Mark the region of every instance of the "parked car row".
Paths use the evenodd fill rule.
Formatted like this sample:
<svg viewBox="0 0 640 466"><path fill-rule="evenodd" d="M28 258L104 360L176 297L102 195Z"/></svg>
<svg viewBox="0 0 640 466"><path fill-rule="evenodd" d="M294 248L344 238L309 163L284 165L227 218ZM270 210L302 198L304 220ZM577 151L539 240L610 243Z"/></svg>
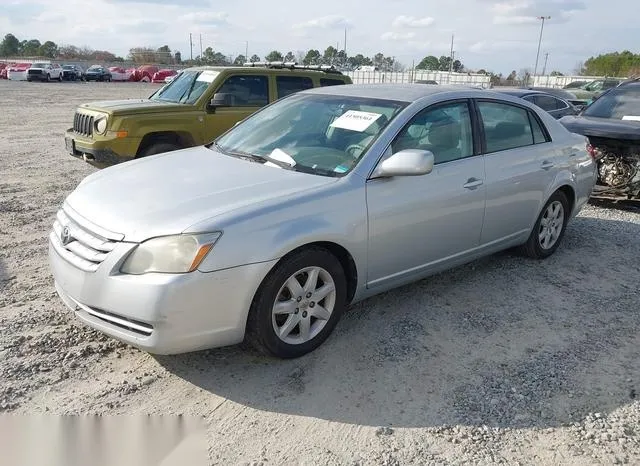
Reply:
<svg viewBox="0 0 640 466"><path fill-rule="evenodd" d="M10 64L0 63L0 79L27 81L58 81L62 80L73 81L123 81L167 83L177 75L178 71L171 69L161 69L156 66L144 65L137 68L107 67L100 65L92 65L85 70L77 64L61 64L46 62L38 62L36 63L16 63Z"/></svg>
<svg viewBox="0 0 640 466"><path fill-rule="evenodd" d="M350 78L334 70L255 64L249 67L195 67L183 71L145 100L86 103L79 106L64 141L70 154L102 168L83 180L62 204L49 237L50 265L59 296L86 325L151 353L172 354L248 342L265 353L284 358L299 357L319 347L331 334L348 304L504 249L515 248L528 257L545 259L557 251L569 223L589 199L598 177L594 156L585 136L574 133L534 102L542 94L534 91L523 97L497 91L438 85L352 84Z"/></svg>

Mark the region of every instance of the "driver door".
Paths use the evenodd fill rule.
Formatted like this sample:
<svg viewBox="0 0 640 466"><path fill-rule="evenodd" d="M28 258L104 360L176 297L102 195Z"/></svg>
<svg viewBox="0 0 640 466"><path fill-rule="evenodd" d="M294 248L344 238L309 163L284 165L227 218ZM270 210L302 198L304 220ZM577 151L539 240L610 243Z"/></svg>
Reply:
<svg viewBox="0 0 640 466"><path fill-rule="evenodd" d="M369 179L366 185L369 230L367 287L377 287L405 282L438 268L443 268L467 256L479 247L485 207L484 158L480 155L472 127L470 107L467 99L429 106L416 115L400 132L387 151L386 156L404 149L420 149L433 151L435 162L433 171L427 175Z"/></svg>
<svg viewBox="0 0 640 466"><path fill-rule="evenodd" d="M214 108L208 107L205 113L203 135L206 142L211 141L232 127L237 123L269 103L269 76L257 74L230 75L215 92L231 94L233 102L231 106Z"/></svg>

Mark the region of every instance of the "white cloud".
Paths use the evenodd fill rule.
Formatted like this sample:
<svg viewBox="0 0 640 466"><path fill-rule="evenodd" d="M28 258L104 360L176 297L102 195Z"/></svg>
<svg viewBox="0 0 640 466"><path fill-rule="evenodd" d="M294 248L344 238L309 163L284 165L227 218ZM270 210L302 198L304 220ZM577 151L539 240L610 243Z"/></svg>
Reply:
<svg viewBox="0 0 640 466"><path fill-rule="evenodd" d="M400 15L395 18L392 24L393 27L400 28L404 27L417 28L425 28L431 26L435 22L434 18L430 17L417 18L413 16L408 16Z"/></svg>
<svg viewBox="0 0 640 466"><path fill-rule="evenodd" d="M497 25L511 25L534 24L540 21L537 17L544 16L546 17L551 16L550 21L558 23L569 21L577 12L587 9L585 3L581 0L504 0L493 4L491 9L494 14L493 23Z"/></svg>
<svg viewBox="0 0 640 466"><path fill-rule="evenodd" d="M309 29L313 28L328 29L334 29L343 28L347 27L351 25L351 21L346 18L342 16L336 15L329 15L321 17L296 24L292 27L295 29Z"/></svg>
<svg viewBox="0 0 640 466"><path fill-rule="evenodd" d="M381 35L381 39L387 41L403 41L411 39L415 37L415 32L386 32Z"/></svg>
<svg viewBox="0 0 640 466"><path fill-rule="evenodd" d="M229 15L225 12L192 12L183 15L179 17L180 21L196 24L221 25L228 24L228 19Z"/></svg>

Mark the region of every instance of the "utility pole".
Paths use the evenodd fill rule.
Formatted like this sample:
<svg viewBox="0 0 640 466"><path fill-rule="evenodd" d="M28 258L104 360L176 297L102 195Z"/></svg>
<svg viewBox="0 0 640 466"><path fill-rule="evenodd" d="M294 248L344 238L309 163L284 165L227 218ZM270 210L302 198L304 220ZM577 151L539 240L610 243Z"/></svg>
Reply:
<svg viewBox="0 0 640 466"><path fill-rule="evenodd" d="M454 52L453 48L454 46L454 36L452 33L451 45L450 54L450 58L449 71L448 80L450 84L451 78L451 73L453 68Z"/></svg>
<svg viewBox="0 0 640 466"><path fill-rule="evenodd" d="M542 20L539 38L537 50L536 60L533 75L535 79L535 77L537 73L537 69L541 44L545 20L551 19L551 17L549 16L540 16L535 19L537 19Z"/></svg>
<svg viewBox="0 0 640 466"><path fill-rule="evenodd" d="M546 74L547 62L549 54L547 51L545 54L545 59L542 74L544 76Z"/></svg>
<svg viewBox="0 0 640 466"><path fill-rule="evenodd" d="M244 41L246 42L245 53L245 63L249 61L248 52L248 41Z"/></svg>
<svg viewBox="0 0 640 466"><path fill-rule="evenodd" d="M202 34L200 34L200 56L201 60L203 56L202 37Z"/></svg>
<svg viewBox="0 0 640 466"><path fill-rule="evenodd" d="M189 33L190 39L190 58L192 62L193 60L193 48L192 33Z"/></svg>

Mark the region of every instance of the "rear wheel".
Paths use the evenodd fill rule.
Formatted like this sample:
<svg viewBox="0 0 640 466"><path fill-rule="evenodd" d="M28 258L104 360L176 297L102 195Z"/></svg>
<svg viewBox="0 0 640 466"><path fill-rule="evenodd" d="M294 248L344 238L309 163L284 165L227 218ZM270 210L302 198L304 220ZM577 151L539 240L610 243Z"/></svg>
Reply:
<svg viewBox="0 0 640 466"><path fill-rule="evenodd" d="M560 191L556 191L547 202L543 208L526 243L520 247L520 251L526 256L538 259L543 259L553 254L559 246L565 232L570 213L570 206L566 196Z"/></svg>
<svg viewBox="0 0 640 466"><path fill-rule="evenodd" d="M282 358L292 358L299 357L312 351L322 344L329 336L340 318L346 305L347 287L345 274L339 261L327 250L320 248L309 248L283 259L266 277L257 292L251 307L247 324L247 342L262 352Z"/></svg>
<svg viewBox="0 0 640 466"><path fill-rule="evenodd" d="M48 82L52 81L51 80L50 74L47 74L46 77L46 81Z"/></svg>
<svg viewBox="0 0 640 466"><path fill-rule="evenodd" d="M59 74L58 77L58 81L61 82L63 81L62 74Z"/></svg>
<svg viewBox="0 0 640 466"><path fill-rule="evenodd" d="M174 144L170 143L159 142L151 145L141 152L141 157L162 153L174 151L180 149L180 147Z"/></svg>

